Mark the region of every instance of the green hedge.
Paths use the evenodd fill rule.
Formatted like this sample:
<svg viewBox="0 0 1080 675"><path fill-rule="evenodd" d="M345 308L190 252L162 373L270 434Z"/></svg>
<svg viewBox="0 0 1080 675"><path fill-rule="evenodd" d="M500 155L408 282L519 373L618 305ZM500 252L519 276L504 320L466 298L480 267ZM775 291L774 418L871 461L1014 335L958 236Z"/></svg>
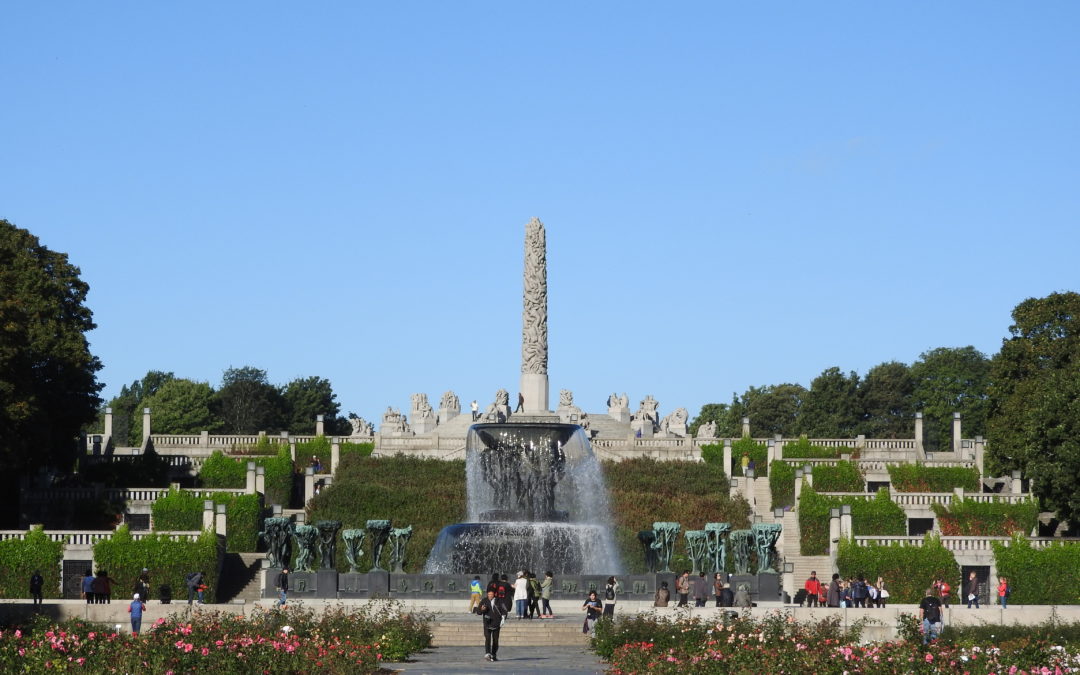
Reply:
<svg viewBox="0 0 1080 675"><path fill-rule="evenodd" d="M256 552L258 544L258 537L263 521L263 504L258 494L242 495L232 495L225 493L216 493L214 497L215 504L225 504L227 525L226 548L228 552Z"/></svg>
<svg viewBox="0 0 1080 675"><path fill-rule="evenodd" d="M279 504L286 508L290 506L294 476L294 465L291 458L290 451L287 446L282 446L274 457L254 459L258 465L263 466L265 471L265 495L267 504Z"/></svg>
<svg viewBox="0 0 1080 675"><path fill-rule="evenodd" d="M843 454L856 454L854 448L846 446L838 447L830 447L811 444L805 435L799 438L797 442L785 444L782 450L784 459L838 459Z"/></svg>
<svg viewBox="0 0 1080 675"><path fill-rule="evenodd" d="M922 547L899 544L859 546L851 539L841 539L837 559L837 568L842 577L862 576L873 583L881 576L890 594L887 603L918 603L925 595L925 591L933 579L960 579L960 570L952 552L943 546L939 537L929 532L925 537Z"/></svg>
<svg viewBox="0 0 1080 675"><path fill-rule="evenodd" d="M801 537L800 550L803 555L826 555L829 548L829 522L831 509L847 504L851 505L853 534L859 536L886 536L907 535L907 519L904 510L892 501L887 490L879 490L876 496L869 500L858 497L829 497L818 494L815 489L804 483L799 501L799 520Z"/></svg>
<svg viewBox="0 0 1080 675"><path fill-rule="evenodd" d="M219 450L215 450L209 458L203 463L198 475L200 485L207 488L226 489L240 489L246 486L246 459L238 460L226 455Z"/></svg>
<svg viewBox="0 0 1080 675"><path fill-rule="evenodd" d="M713 443L711 444L704 444L700 446L702 460L708 464L718 465L722 464L723 454L723 444Z"/></svg>
<svg viewBox="0 0 1080 675"><path fill-rule="evenodd" d="M951 536L965 535L986 536L1011 536L1016 533L1029 534L1037 525L1039 510L1037 502L1030 500L1018 503L994 502L977 502L970 499L955 500L947 507L941 504L932 504L931 508L937 517L939 528L944 535Z"/></svg>
<svg viewBox="0 0 1080 675"><path fill-rule="evenodd" d="M794 506L795 498L795 466L782 460L774 460L769 469L769 480L772 498L772 509Z"/></svg>
<svg viewBox="0 0 1080 675"><path fill-rule="evenodd" d="M204 500L187 491L171 489L166 495L155 500L152 505L153 529L159 531L198 531L202 530L203 504Z"/></svg>
<svg viewBox="0 0 1080 675"><path fill-rule="evenodd" d="M0 598L29 598L29 580L34 571L39 571L44 580L43 589L43 598L60 598L61 564L63 557L64 543L59 541L51 541L40 527L32 527L23 539L11 539L0 541L0 570L4 570L0 577Z"/></svg>
<svg viewBox="0 0 1080 675"><path fill-rule="evenodd" d="M961 487L967 491L976 492L981 491L980 478L977 469L958 467L928 467L920 463L908 464L888 465L887 469L890 475L891 487L898 492L952 492L954 488Z"/></svg>
<svg viewBox="0 0 1080 675"><path fill-rule="evenodd" d="M319 435L309 442L297 443L296 450L297 464L301 467L306 468L313 465L312 458L313 456L317 457L325 472L329 472L331 461L331 444L329 439L324 435Z"/></svg>
<svg viewBox="0 0 1080 675"><path fill-rule="evenodd" d="M353 454L362 457L370 457L374 449L374 442L363 442L359 443L353 442L342 442L339 446L339 459L343 458L347 455Z"/></svg>
<svg viewBox="0 0 1080 675"><path fill-rule="evenodd" d="M151 584L151 598L159 598L159 585L166 584L171 586L174 599L185 593L185 576L192 571L205 571L208 588L208 603L216 600L220 551L216 535L210 531L204 531L196 542L184 541L174 541L163 535L152 534L135 541L125 524L118 528L110 539L100 541L94 545L95 568L107 571L116 582L114 596L122 598L130 593L140 572L144 567L149 570Z"/></svg>
<svg viewBox="0 0 1080 675"><path fill-rule="evenodd" d="M1080 604L1080 544L1070 543L1057 543L1043 549L1034 549L1026 538L1015 535L1008 545L997 542L992 542L998 576L1009 578L1010 591L1009 602L1021 605L1036 604L1059 605L1071 605Z"/></svg>
<svg viewBox="0 0 1080 675"><path fill-rule="evenodd" d="M820 492L864 492L866 487L865 478L856 462L842 460L834 465L817 465L813 467L813 479L814 489Z"/></svg>
<svg viewBox="0 0 1080 675"><path fill-rule="evenodd" d="M768 455L767 444L759 443L748 437L744 437L732 442L732 476L744 476L741 461L744 454L754 461L755 469L755 477L763 477L767 475L768 469L767 463Z"/></svg>

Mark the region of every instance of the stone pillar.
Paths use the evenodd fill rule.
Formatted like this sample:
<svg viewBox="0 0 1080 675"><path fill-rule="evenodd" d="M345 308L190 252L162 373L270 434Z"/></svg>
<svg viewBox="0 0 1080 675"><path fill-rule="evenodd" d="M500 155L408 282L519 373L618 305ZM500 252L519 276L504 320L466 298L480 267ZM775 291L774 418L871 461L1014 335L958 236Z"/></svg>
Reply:
<svg viewBox="0 0 1080 675"><path fill-rule="evenodd" d="M335 474L340 461L340 438L335 437L332 442L331 447L330 470L330 474Z"/></svg>
<svg viewBox="0 0 1080 675"><path fill-rule="evenodd" d="M742 433L741 431L743 437L750 437L750 417L743 417L741 421L742 427Z"/></svg>
<svg viewBox="0 0 1080 675"><path fill-rule="evenodd" d="M256 462L252 461L248 461L246 464L246 474L245 491L249 494L253 494L257 492L256 487Z"/></svg>
<svg viewBox="0 0 1080 675"><path fill-rule="evenodd" d="M143 414L142 429L143 431L142 438L143 447L149 439L151 434L151 409L147 407L143 409Z"/></svg>
<svg viewBox="0 0 1080 675"><path fill-rule="evenodd" d="M217 504L215 510L215 534L223 536L227 534L226 511L226 504Z"/></svg>
<svg viewBox="0 0 1080 675"><path fill-rule="evenodd" d="M800 468L795 470L795 486L794 490L795 500L795 504L794 506L797 510L799 503L801 497L801 493L804 475L804 471Z"/></svg>
<svg viewBox="0 0 1080 675"><path fill-rule="evenodd" d="M733 476L732 455L732 441L729 439L724 439L723 446L722 465L725 473L729 478Z"/></svg>
<svg viewBox="0 0 1080 675"><path fill-rule="evenodd" d="M841 536L841 522L840 509L834 508L830 510L829 533L829 554L831 562L831 569L836 570L836 559L838 551L838 543Z"/></svg>
<svg viewBox="0 0 1080 675"><path fill-rule="evenodd" d="M984 475L984 466L985 444L984 440L982 436L976 436L974 448L974 461L981 480Z"/></svg>
<svg viewBox="0 0 1080 675"><path fill-rule="evenodd" d="M744 477L745 485L745 492L744 496L746 500L750 505L752 509L755 507L755 499L754 497L755 491L754 487L756 478L752 475L748 475ZM746 473L751 474L750 469Z"/></svg>
<svg viewBox="0 0 1080 675"><path fill-rule="evenodd" d="M849 538L853 535L851 507L848 503L841 506L840 525L840 536L843 538Z"/></svg>
<svg viewBox="0 0 1080 675"><path fill-rule="evenodd" d="M783 459L784 454L783 451L784 444L783 443L783 438L781 434L777 434L775 438L775 446L774 459L779 460ZM770 463L771 466L771 460Z"/></svg>
<svg viewBox="0 0 1080 675"><path fill-rule="evenodd" d="M255 486L255 491L259 494L265 495L265 467L260 465L256 467Z"/></svg>
<svg viewBox="0 0 1080 675"><path fill-rule="evenodd" d="M952 451L955 453L959 453L961 449L961 444L962 433L961 426L961 413L957 412L954 412L952 426Z"/></svg>
<svg viewBox="0 0 1080 675"><path fill-rule="evenodd" d="M524 249L524 279L522 327L522 358L520 392L524 398L524 409L526 414L539 414L548 413L549 384L548 379L547 292L546 265L546 232L540 219L533 218L526 226Z"/></svg>
<svg viewBox="0 0 1080 675"><path fill-rule="evenodd" d="M107 407L105 410L104 421L104 435L105 439L111 438L113 431L113 411L111 407Z"/></svg>
<svg viewBox="0 0 1080 675"><path fill-rule="evenodd" d="M866 439L864 434L856 435L855 444L856 449L864 449L866 446L865 441Z"/></svg>
<svg viewBox="0 0 1080 675"><path fill-rule="evenodd" d="M306 504L314 495L314 468L309 466L304 471L304 503Z"/></svg>
<svg viewBox="0 0 1080 675"><path fill-rule="evenodd" d="M809 463L804 465L803 470L804 477L809 487L813 487L813 466Z"/></svg>
<svg viewBox="0 0 1080 675"><path fill-rule="evenodd" d="M315 435L320 436L325 435L324 430L325 429L324 422L324 415L320 414L316 416L316 420Z"/></svg>
<svg viewBox="0 0 1080 675"><path fill-rule="evenodd" d="M962 501L965 496L965 490L962 486L960 487L954 487L954 501Z"/></svg>
<svg viewBox="0 0 1080 675"><path fill-rule="evenodd" d="M1022 474L1020 470L1011 471L1011 480L1010 491L1014 494L1022 494Z"/></svg>
<svg viewBox="0 0 1080 675"><path fill-rule="evenodd" d="M204 500L203 507L202 530L206 530L215 528L215 503L211 500Z"/></svg>
<svg viewBox="0 0 1080 675"><path fill-rule="evenodd" d="M289 446L291 460L294 462L297 462L296 443L295 439L290 438L288 432L281 432L281 437L286 440Z"/></svg>
<svg viewBox="0 0 1080 675"><path fill-rule="evenodd" d="M205 448L209 448L209 432L205 430L200 433L200 447Z"/></svg>
<svg viewBox="0 0 1080 675"><path fill-rule="evenodd" d="M924 451L924 439L923 416L923 412L917 412L915 415L915 419L914 436L917 453L921 455Z"/></svg>
<svg viewBox="0 0 1080 675"><path fill-rule="evenodd" d="M777 449L777 445L778 441L770 439L767 444L767 448L766 467L772 467L771 465L776 456ZM768 469L766 468L766 472Z"/></svg>

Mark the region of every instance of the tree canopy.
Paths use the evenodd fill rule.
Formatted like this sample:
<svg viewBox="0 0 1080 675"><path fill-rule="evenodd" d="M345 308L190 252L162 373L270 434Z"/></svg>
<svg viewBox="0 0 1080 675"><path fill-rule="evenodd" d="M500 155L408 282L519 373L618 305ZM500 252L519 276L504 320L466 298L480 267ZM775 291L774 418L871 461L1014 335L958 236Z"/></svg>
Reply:
<svg viewBox="0 0 1080 675"><path fill-rule="evenodd" d="M102 386L95 377L102 364L90 351L86 333L95 328L90 310L84 305L89 286L80 279L80 269L70 263L66 254L55 252L41 245L37 237L5 220L0 220L0 459L9 473L35 465L68 465L74 456L77 437L84 426L94 421L100 401L98 394Z"/></svg>

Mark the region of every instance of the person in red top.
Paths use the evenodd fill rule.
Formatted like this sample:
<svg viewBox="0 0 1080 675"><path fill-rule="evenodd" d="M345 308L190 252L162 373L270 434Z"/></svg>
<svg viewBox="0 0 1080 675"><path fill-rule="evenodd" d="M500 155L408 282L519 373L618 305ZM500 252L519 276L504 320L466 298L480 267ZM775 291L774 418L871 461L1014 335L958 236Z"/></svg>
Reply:
<svg viewBox="0 0 1080 675"><path fill-rule="evenodd" d="M940 600L946 609L950 607L950 599L951 587L945 580L939 580L934 583L933 587L936 588L940 596Z"/></svg>
<svg viewBox="0 0 1080 675"><path fill-rule="evenodd" d="M812 571L810 576L805 583L804 587L807 592L806 599L807 606L810 607L816 606L821 590L820 582L816 576L816 571Z"/></svg>

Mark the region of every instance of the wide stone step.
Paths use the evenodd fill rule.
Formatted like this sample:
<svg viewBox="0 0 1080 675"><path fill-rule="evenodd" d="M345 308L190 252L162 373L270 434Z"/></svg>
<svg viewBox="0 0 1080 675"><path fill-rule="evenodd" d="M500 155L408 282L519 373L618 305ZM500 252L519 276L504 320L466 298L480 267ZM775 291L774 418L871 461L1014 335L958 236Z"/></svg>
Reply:
<svg viewBox="0 0 1080 675"><path fill-rule="evenodd" d="M505 623L500 632L500 644L518 646L541 646L564 645L582 646L588 643L589 637L581 632L581 621L567 619L555 620L520 620L512 618ZM437 621L432 624L433 644L437 646L483 646L484 638L482 621L478 618L449 621Z"/></svg>

